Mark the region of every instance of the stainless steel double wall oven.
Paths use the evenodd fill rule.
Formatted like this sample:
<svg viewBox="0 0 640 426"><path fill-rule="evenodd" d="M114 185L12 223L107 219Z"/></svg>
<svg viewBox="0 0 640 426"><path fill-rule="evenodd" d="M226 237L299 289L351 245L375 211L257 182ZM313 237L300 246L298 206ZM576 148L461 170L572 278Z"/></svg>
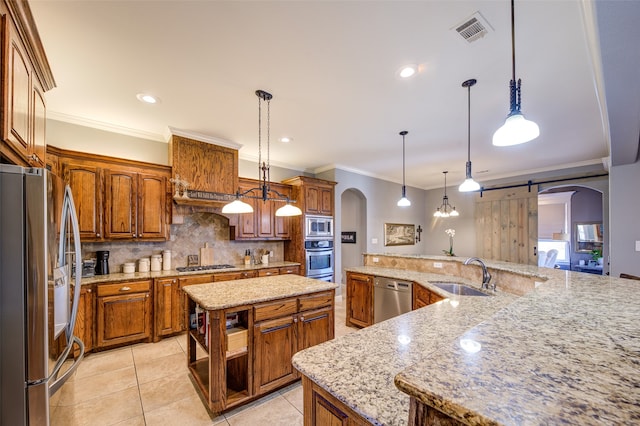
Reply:
<svg viewBox="0 0 640 426"><path fill-rule="evenodd" d="M307 215L305 218L305 258L306 276L312 278L330 282L334 281L334 244L333 239L334 235L333 228L333 218L329 216L315 216Z"/></svg>

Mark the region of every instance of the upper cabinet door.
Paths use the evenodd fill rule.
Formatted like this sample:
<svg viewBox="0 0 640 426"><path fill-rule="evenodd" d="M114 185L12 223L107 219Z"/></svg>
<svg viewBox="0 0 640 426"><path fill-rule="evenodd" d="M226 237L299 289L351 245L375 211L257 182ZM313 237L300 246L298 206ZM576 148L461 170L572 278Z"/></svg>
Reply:
<svg viewBox="0 0 640 426"><path fill-rule="evenodd" d="M30 140L31 164L37 167L44 167L46 160L46 105L44 97L44 93L36 79L34 79L32 87L32 134Z"/></svg>
<svg viewBox="0 0 640 426"><path fill-rule="evenodd" d="M102 225L103 221L102 178L102 170L96 166L62 161L62 172L65 182L70 186L74 200L79 223L80 237L82 241L93 241L103 239L103 230Z"/></svg>
<svg viewBox="0 0 640 426"><path fill-rule="evenodd" d="M105 237L108 239L129 239L137 237L136 218L137 174L132 172L111 170L105 170Z"/></svg>
<svg viewBox="0 0 640 426"><path fill-rule="evenodd" d="M138 206L137 237L143 239L167 239L166 228L166 191L167 185L165 176L154 175L150 174L140 174L138 177Z"/></svg>
<svg viewBox="0 0 640 426"><path fill-rule="evenodd" d="M29 102L31 95L31 74L32 70L27 56L17 35L17 32L9 31L8 79L7 89L8 97L6 105L5 119L8 120L4 137L9 142L26 157L27 156L30 137L30 111Z"/></svg>

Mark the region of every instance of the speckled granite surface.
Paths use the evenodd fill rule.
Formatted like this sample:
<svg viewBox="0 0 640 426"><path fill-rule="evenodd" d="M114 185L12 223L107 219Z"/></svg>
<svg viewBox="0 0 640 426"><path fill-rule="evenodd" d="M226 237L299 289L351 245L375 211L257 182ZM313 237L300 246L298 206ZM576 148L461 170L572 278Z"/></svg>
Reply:
<svg viewBox="0 0 640 426"><path fill-rule="evenodd" d="M179 272L175 270L152 272L137 272L128 274L120 273L113 273L105 275L97 275L93 277L88 277L82 278L82 285L101 283L114 282L130 280L140 280L157 278L178 277L193 275L215 274L219 273L238 272L280 267L295 266L301 265L299 263L286 261L284 262L272 262L266 265L262 264L248 266L240 265L234 265L234 268L219 269L206 271Z"/></svg>
<svg viewBox="0 0 640 426"><path fill-rule="evenodd" d="M426 307L295 354L293 362L298 369L372 423L383 425L407 425L410 395L468 424L544 425L553 424L639 424L640 419L640 289L637 282L587 274L522 266L522 275L541 280L539 286L520 297L500 292L494 297L453 297L448 301ZM404 279L430 280L432 275L389 268L363 267L348 269L373 274L377 272ZM521 269L518 265L500 262L486 262L489 267L516 273ZM461 339L481 346L478 353L470 353L461 348ZM422 260L453 259L436 256L420 256Z"/></svg>
<svg viewBox="0 0 640 426"><path fill-rule="evenodd" d="M266 277L243 279L240 286L238 281L224 281L208 284L192 285L184 287L182 291L186 293L204 309L209 310L221 309L290 297L338 288L336 284L304 277L297 275L290 274Z"/></svg>

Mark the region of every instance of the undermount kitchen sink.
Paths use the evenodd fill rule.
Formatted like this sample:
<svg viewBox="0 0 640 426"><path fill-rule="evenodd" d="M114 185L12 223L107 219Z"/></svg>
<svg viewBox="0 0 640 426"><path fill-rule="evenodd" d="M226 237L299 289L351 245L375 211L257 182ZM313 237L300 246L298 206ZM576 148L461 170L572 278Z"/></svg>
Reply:
<svg viewBox="0 0 640 426"><path fill-rule="evenodd" d="M489 296L487 294L467 285L457 283L441 282L430 282L430 284L435 286L449 293L457 295L468 296Z"/></svg>

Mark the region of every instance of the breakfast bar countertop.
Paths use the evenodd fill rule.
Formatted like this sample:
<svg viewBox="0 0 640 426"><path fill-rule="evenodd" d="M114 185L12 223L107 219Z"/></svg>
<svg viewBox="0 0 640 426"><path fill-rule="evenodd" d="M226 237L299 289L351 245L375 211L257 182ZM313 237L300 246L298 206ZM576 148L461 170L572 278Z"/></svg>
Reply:
<svg viewBox="0 0 640 426"><path fill-rule="evenodd" d="M523 275L542 278L537 288L520 297L501 294L490 297L455 296L295 354L294 364L301 372L374 425L407 425L410 396L466 424L477 425L524 424L628 424L640 422L640 327L640 291L634 281L573 272L531 267L487 261L487 266L494 271L522 271ZM397 269L397 278L429 281L441 275ZM346 269L356 272L394 276L393 268L366 266ZM436 255L424 259L439 260Z"/></svg>
<svg viewBox="0 0 640 426"><path fill-rule="evenodd" d="M292 274L255 278L242 279L242 285L238 285L237 281L223 281L212 283L186 286L182 290L205 310L216 310L251 304L329 290L337 288L336 284Z"/></svg>

